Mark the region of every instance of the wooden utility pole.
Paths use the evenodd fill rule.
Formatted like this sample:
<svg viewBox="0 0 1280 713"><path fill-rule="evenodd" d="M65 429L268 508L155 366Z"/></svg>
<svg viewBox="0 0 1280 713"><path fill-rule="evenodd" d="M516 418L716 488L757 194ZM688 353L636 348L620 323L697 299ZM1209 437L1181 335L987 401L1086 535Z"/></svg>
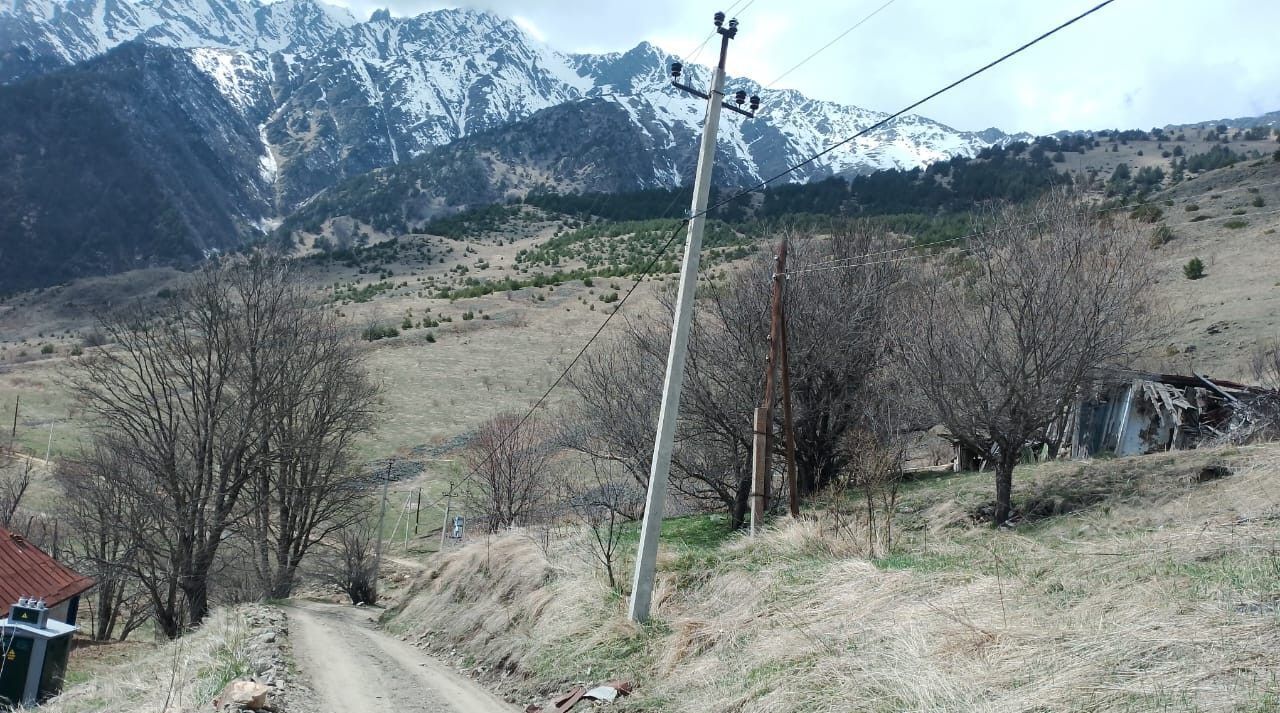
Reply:
<svg viewBox="0 0 1280 713"><path fill-rule="evenodd" d="M779 349L781 372L781 386L783 394L783 409L784 435L786 443L788 504L790 516L794 518L799 517L799 493L795 446L795 438L790 386L788 340L784 310L783 318L781 322L781 343ZM779 272L785 274L785 254L779 265Z"/></svg>
<svg viewBox="0 0 1280 713"><path fill-rule="evenodd" d="M14 412L9 449L11 452L15 452L16 426L17 426L20 402L20 393L15 396L15 401Z"/></svg>
<svg viewBox="0 0 1280 713"><path fill-rule="evenodd" d="M415 538L419 533L421 498L422 490L420 487L417 491L417 495L415 507L415 513L414 534Z"/></svg>
<svg viewBox="0 0 1280 713"><path fill-rule="evenodd" d="M775 261L771 302L769 343L764 386L764 398L761 406L755 410L754 417L752 499L750 532L754 535L762 528L767 507L767 499L770 483L773 405L775 398L775 376L782 336L783 304L783 284L787 246L785 239L779 246Z"/></svg>

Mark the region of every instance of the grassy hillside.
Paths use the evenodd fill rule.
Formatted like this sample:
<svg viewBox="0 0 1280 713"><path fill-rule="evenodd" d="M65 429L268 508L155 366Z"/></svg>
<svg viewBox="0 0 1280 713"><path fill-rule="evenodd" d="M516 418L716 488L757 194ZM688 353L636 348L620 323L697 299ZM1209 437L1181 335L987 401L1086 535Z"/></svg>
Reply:
<svg viewBox="0 0 1280 713"><path fill-rule="evenodd" d="M385 386L383 420L361 451L369 461L394 455L421 463L421 475L402 487L436 495L454 463L442 462L483 421L501 412L528 408L611 311L631 280L621 276L651 255L667 224L654 221L589 222L583 212L663 209L679 196L653 192L634 206L589 198L539 198L545 205L499 210L435 224L440 233L392 237L363 224L344 225L333 252L308 258L302 263L320 301L343 316L357 340L371 327L397 331L396 336L365 342L370 366ZM1259 340L1280 335L1280 175L1280 162L1265 158L1186 176L1181 183L1150 195L1143 211L1162 276L1158 287L1172 318L1168 338L1148 360L1150 368L1249 380L1249 354ZM94 313L169 290L181 274L171 270L146 270L24 293L0 300L0 443L6 444L16 396L23 400L15 439L22 450L43 457L52 426L54 455L73 452L83 437L77 406L64 388L60 372L74 363L76 348L92 338ZM746 223L716 220L713 244L703 258L709 276L731 269L743 255L759 249L778 227L768 219ZM970 228L962 217L912 215L870 216L877 226L921 243L965 234ZM651 314L678 255L674 250L627 305L627 315ZM850 190L821 184L800 208L817 211L846 203ZM790 223L820 231L828 217L811 213L787 218ZM1205 262L1206 277L1188 281L1181 269L1194 256ZM1085 157L1124 155L1138 142L1116 143L1121 153L1090 149ZM761 211L781 210L775 201L754 206ZM974 186L986 184L981 170L973 169ZM549 403L554 408L567 394L559 389ZM1115 207L1116 214L1130 215L1134 207Z"/></svg>
<svg viewBox="0 0 1280 713"><path fill-rule="evenodd" d="M199 629L177 641L158 644L119 642L91 645L74 650L70 655L66 685L62 694L35 709L45 713L113 713L126 710L169 711L211 710L213 700L231 680L256 676L277 682L268 697L277 707L286 700L285 616L277 609L256 604L216 610Z"/></svg>
<svg viewBox="0 0 1280 713"><path fill-rule="evenodd" d="M844 526L836 527L834 503L816 503L799 522L785 520L756 540L726 533L707 519L669 521L664 531L654 621L641 629L625 621L625 599L609 589L573 537L557 541L545 552L529 534L513 533L471 545L437 562L419 581L417 594L388 618L390 627L481 675L522 704L578 683L621 677L637 682L637 694L616 707L618 711L1272 711L1280 707L1280 664L1273 653L1280 642L1280 519L1280 445L1081 463L1054 463L1020 469L1015 478L1015 500L1028 516L1015 528L997 531L974 524L973 515L991 500L990 475L964 474L913 483L901 497L896 523L902 535L892 553L869 557L853 504L840 504ZM1232 474L1213 481L1200 474L1207 465L1225 465Z"/></svg>

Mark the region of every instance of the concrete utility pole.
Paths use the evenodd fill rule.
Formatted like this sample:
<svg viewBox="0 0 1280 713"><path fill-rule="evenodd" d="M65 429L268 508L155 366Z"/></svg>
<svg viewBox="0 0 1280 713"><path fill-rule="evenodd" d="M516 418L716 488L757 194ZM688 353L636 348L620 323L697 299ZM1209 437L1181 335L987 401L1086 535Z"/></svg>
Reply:
<svg viewBox="0 0 1280 713"><path fill-rule="evenodd" d="M440 553L444 551L449 522L450 513L454 487L451 482L446 497L446 506L444 509L444 518L442 528L440 543Z"/></svg>
<svg viewBox="0 0 1280 713"><path fill-rule="evenodd" d="M630 619L641 624L648 620L653 590L658 542L667 490L668 478L683 379L686 354L699 266L702 240L710 191L717 132L722 107L750 117L759 105L759 97L752 97L751 112L741 109L747 94L741 90L735 94L736 107L723 101L726 59L729 40L736 36L738 22L734 19L724 26L725 14L717 11L713 19L721 38L720 54L708 92L704 93L679 81L684 66L677 62L672 65L673 87L707 100L707 110L694 186L692 206L679 284L674 323L648 486L646 505L641 531L629 610Z"/></svg>
<svg viewBox="0 0 1280 713"><path fill-rule="evenodd" d="M392 461L388 457L388 462L382 486L381 503L375 546L375 567L374 582L375 586L380 573L380 564L382 556L383 542L383 530L387 506L388 492L389 483L391 475Z"/></svg>

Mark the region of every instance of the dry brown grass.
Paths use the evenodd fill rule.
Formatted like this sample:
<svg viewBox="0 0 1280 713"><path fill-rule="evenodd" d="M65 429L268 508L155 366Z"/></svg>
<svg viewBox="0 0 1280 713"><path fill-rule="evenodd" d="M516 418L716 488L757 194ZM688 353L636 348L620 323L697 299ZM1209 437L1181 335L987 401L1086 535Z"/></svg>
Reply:
<svg viewBox="0 0 1280 713"><path fill-rule="evenodd" d="M248 673L250 665L247 648L251 627L241 611L230 609L217 609L198 630L177 641L148 646L145 653L130 656L102 670L94 670L88 681L68 686L61 695L32 710L44 713L115 713L121 711L173 711L180 712L209 710L212 700L230 680ZM137 645L130 643L131 655L136 653Z"/></svg>
<svg viewBox="0 0 1280 713"><path fill-rule="evenodd" d="M732 538L716 549L686 550L672 542L661 564L656 622L641 629L625 622L625 607L589 568L553 549L550 560L519 533L471 546L445 559L420 585L422 589L393 619L391 625L492 674L517 698L528 699L574 682L621 676L638 680L641 690L619 710L724 711L1267 711L1280 704L1280 508L1280 445L1207 453L1177 454L1088 464L1056 464L1020 471L1014 493L1031 499L1054 487L1066 497L1109 482L1116 492L1067 515L1049 516L1008 532L971 524L964 516L990 487L985 474L918 483L903 497L905 538L894 555L873 562L859 557L858 537L836 536L817 519L784 523L758 539ZM1230 464L1235 475L1198 485L1189 476L1209 461Z"/></svg>

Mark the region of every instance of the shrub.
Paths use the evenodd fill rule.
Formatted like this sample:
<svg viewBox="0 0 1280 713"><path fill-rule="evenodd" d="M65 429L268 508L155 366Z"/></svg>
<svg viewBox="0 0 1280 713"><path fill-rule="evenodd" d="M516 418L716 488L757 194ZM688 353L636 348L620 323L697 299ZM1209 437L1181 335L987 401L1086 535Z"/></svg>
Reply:
<svg viewBox="0 0 1280 713"><path fill-rule="evenodd" d="M1061 163L1065 162L1065 157L1062 151L1057 151L1052 154L1052 161L1056 163Z"/></svg>
<svg viewBox="0 0 1280 713"><path fill-rule="evenodd" d="M605 295L600 296L600 301L607 304L612 303L618 301L619 297L618 292L612 292L612 293Z"/></svg>
<svg viewBox="0 0 1280 713"><path fill-rule="evenodd" d="M1142 204L1134 209L1129 216L1136 220L1147 223L1154 223L1161 219L1163 212L1159 207L1151 204Z"/></svg>
<svg viewBox="0 0 1280 713"><path fill-rule="evenodd" d="M429 343L436 343L436 338L432 332L427 332L425 335L424 340Z"/></svg>
<svg viewBox="0 0 1280 713"><path fill-rule="evenodd" d="M471 311L467 311L462 314L462 321L469 321L475 318L475 313Z"/></svg>
<svg viewBox="0 0 1280 713"><path fill-rule="evenodd" d="M1201 214L1194 217L1189 222L1198 222L1211 219L1213 216Z"/></svg>
<svg viewBox="0 0 1280 713"><path fill-rule="evenodd" d="M380 325L370 325L362 331L362 338L368 341L375 341L399 336L399 330L392 326L388 325L384 326Z"/></svg>
<svg viewBox="0 0 1280 713"><path fill-rule="evenodd" d="M70 351L70 355L74 357L82 356L84 350L78 345L74 345Z"/></svg>
<svg viewBox="0 0 1280 713"><path fill-rule="evenodd" d="M55 349L52 344L44 344L41 348L41 353L46 355L54 353Z"/></svg>
<svg viewBox="0 0 1280 713"><path fill-rule="evenodd" d="M1276 162L1280 162L1280 149L1279 149L1273 153L1273 160Z"/></svg>
<svg viewBox="0 0 1280 713"><path fill-rule="evenodd" d="M1200 258L1194 257L1183 267L1183 271L1186 278L1192 280L1201 279L1204 275L1204 265Z"/></svg>
<svg viewBox="0 0 1280 713"><path fill-rule="evenodd" d="M1159 247L1173 240L1175 236L1171 228L1165 225L1157 226L1153 233L1151 243L1151 247Z"/></svg>
<svg viewBox="0 0 1280 713"><path fill-rule="evenodd" d="M401 329L406 331L411 329L414 327L414 323L411 317L407 316L402 320Z"/></svg>
<svg viewBox="0 0 1280 713"><path fill-rule="evenodd" d="M1198 211L1200 207L1196 204L1189 204L1185 206L1185 211L1190 212Z"/></svg>
<svg viewBox="0 0 1280 713"><path fill-rule="evenodd" d="M1238 229L1246 227L1248 225L1247 221L1239 219L1233 219L1226 222L1224 226L1229 229Z"/></svg>
<svg viewBox="0 0 1280 713"><path fill-rule="evenodd" d="M1265 207L1266 203L1262 196L1258 195L1259 196L1255 196L1251 202L1251 205L1255 207Z"/></svg>

